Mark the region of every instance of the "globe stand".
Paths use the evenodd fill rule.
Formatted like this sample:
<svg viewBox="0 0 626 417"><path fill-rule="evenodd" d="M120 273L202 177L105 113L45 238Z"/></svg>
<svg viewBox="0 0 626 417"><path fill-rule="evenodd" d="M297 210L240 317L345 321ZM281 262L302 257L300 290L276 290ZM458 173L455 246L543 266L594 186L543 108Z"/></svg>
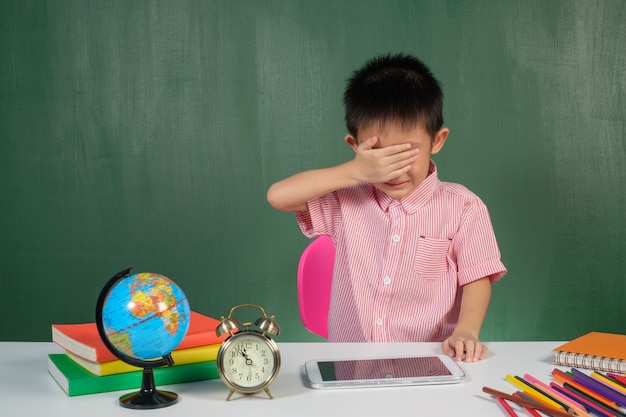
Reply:
<svg viewBox="0 0 626 417"><path fill-rule="evenodd" d="M175 404L178 400L178 395L175 393L167 391L160 391L156 389L155 384L153 370L152 368L144 368L143 372L141 389L137 392L126 394L120 397L119 400L120 405L126 408L135 409L148 409L163 408Z"/></svg>
<svg viewBox="0 0 626 417"><path fill-rule="evenodd" d="M133 409L150 409L163 408L178 403L178 395L172 392L156 390L153 368L167 366L173 366L174 362L170 353L166 354L161 359L145 360L141 360L128 355L112 344L107 335L104 326L102 314L105 302L111 289L121 280L129 276L132 267L119 272L108 281L100 292L96 306L96 323L99 335L107 348L118 358L127 363L136 367L143 368L141 387L139 391L123 395L119 399L120 405L126 408Z"/></svg>

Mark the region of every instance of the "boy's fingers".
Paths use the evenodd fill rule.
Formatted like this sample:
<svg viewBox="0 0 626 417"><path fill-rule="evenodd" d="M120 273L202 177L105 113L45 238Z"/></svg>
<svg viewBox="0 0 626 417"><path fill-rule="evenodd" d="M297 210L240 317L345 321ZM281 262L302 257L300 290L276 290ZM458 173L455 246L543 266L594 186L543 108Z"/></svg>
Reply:
<svg viewBox="0 0 626 417"><path fill-rule="evenodd" d="M481 360L485 358L487 351L487 350L486 346L482 345L480 346L480 350L477 349L475 355L475 356L477 360Z"/></svg>
<svg viewBox="0 0 626 417"><path fill-rule="evenodd" d="M360 143L358 147L362 150L371 150L373 147L378 141L378 137L374 136L373 136Z"/></svg>
<svg viewBox="0 0 626 417"><path fill-rule="evenodd" d="M476 345L472 342L470 341L465 343L465 358L466 362L471 362L474 360L475 350Z"/></svg>
<svg viewBox="0 0 626 417"><path fill-rule="evenodd" d="M389 146L384 148L382 148L388 156L394 155L397 155L410 154L417 151L417 148L413 149L411 149L411 145L407 143L403 144L401 144Z"/></svg>
<svg viewBox="0 0 626 417"><path fill-rule="evenodd" d="M465 353L465 345L463 341L462 340L458 340L455 344L455 349L456 359L457 361L461 361L463 360L463 356Z"/></svg>
<svg viewBox="0 0 626 417"><path fill-rule="evenodd" d="M408 143L403 143L405 144L401 144L384 147L376 150L382 155L387 156L392 156L397 155L406 154L410 155L414 153L417 155L418 149L411 149L412 145ZM379 140L379 139L376 135L365 140L358 145L358 148L363 151L372 150L373 148Z"/></svg>

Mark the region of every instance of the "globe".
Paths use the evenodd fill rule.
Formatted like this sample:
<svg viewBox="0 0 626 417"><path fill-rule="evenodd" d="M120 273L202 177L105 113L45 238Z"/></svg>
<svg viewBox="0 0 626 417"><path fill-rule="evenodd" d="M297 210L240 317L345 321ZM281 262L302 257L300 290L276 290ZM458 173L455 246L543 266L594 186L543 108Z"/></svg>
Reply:
<svg viewBox="0 0 626 417"><path fill-rule="evenodd" d="M141 391L120 397L120 404L129 408L159 408L177 402L177 394L165 391L156 391L151 368L174 365L170 354L183 340L188 330L190 321L190 307L186 296L179 286L172 280L160 274L149 272L131 274L129 268L120 272L108 281L101 291L96 308L96 321L99 333L104 343L113 354L125 362L144 369Z"/></svg>
<svg viewBox="0 0 626 417"><path fill-rule="evenodd" d="M120 280L111 288L104 302L102 313L103 326L107 337L116 349L125 354L137 359L148 360L162 357L173 351L181 342L185 336L189 326L190 308L184 293L172 280L156 273L137 273Z"/></svg>

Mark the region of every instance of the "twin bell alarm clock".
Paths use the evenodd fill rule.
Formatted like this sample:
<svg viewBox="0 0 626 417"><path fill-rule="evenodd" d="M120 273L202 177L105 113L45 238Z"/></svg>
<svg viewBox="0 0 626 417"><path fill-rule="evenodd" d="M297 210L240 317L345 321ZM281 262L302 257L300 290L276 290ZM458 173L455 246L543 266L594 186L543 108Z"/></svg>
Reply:
<svg viewBox="0 0 626 417"><path fill-rule="evenodd" d="M235 392L247 395L265 391L270 399L274 399L268 388L276 377L280 367L280 355L277 345L269 336L278 336L280 329L273 316L268 317L263 308L254 304L241 304L232 308L227 318L221 317L221 322L216 329L217 336L229 334L219 349L217 357L217 368L222 381L231 389L226 399L228 401ZM253 329L251 323L241 323L238 319L233 317L233 313L237 310L246 307L257 308L263 314L255 321Z"/></svg>

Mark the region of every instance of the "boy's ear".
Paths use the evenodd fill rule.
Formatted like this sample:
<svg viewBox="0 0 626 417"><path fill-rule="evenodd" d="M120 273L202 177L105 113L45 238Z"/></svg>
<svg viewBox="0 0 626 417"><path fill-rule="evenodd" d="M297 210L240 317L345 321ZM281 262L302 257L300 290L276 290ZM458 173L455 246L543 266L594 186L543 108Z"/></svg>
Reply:
<svg viewBox="0 0 626 417"><path fill-rule="evenodd" d="M431 154L435 154L439 152L441 150L445 143L449 133L449 129L447 128L441 128L436 134L432 142L431 149Z"/></svg>
<svg viewBox="0 0 626 417"><path fill-rule="evenodd" d="M345 136L344 141L356 152L358 146L358 142L356 138L350 134L349 134Z"/></svg>

